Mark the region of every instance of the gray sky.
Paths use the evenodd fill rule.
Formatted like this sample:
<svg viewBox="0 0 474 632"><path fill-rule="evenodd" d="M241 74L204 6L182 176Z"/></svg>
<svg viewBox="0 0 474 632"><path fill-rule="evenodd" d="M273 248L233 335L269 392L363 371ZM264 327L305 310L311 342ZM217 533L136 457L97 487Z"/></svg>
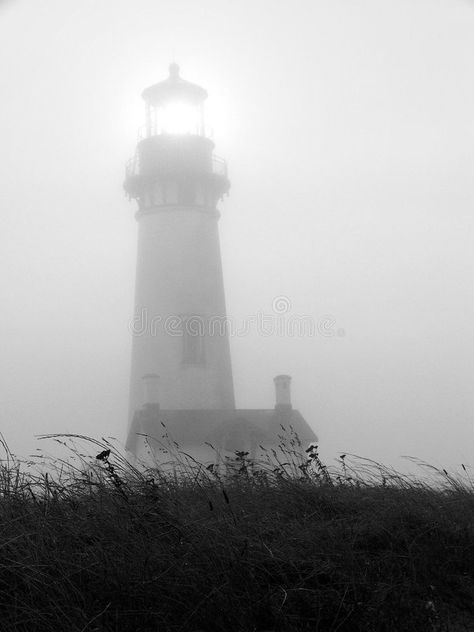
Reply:
<svg viewBox="0 0 474 632"><path fill-rule="evenodd" d="M184 77L208 89L207 121L214 131L216 152L227 159L233 189L223 205L220 224L228 313L238 323L260 312L271 316L274 297L285 296L292 305L286 316L308 315L316 321L333 314L335 336L263 336L254 331L231 339L237 407L273 407L273 376L283 372L293 375L293 402L320 436L322 456L329 461L342 450L397 464L398 455L411 454L443 466L474 462L473 330L474 90L474 3L458 0L273 0L127 1L12 0L0 3L1 187L0 276L2 298L0 388L1 429L13 450L22 455L38 446L32 435L66 431L123 438L127 412L130 342L128 323L133 311L136 234L134 207L123 195L124 164L134 151L137 129L145 121L141 90L166 76L169 62L176 59Z"/></svg>

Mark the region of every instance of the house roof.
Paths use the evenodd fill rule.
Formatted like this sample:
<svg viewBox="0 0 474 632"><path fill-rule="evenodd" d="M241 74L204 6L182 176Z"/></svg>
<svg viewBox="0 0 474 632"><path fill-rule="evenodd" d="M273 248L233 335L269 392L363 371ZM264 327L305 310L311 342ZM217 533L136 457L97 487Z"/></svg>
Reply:
<svg viewBox="0 0 474 632"><path fill-rule="evenodd" d="M167 434L170 440L174 441L182 447L210 443L220 445L235 434L249 436L254 443L273 446L281 442L278 436L287 431L294 431L303 445L318 441L316 435L299 412L289 407L278 407L274 409L256 409L214 410L210 409L196 410L161 410L155 405L148 405L139 410L135 415L130 429L126 448L135 452L137 436L144 435L160 440Z"/></svg>

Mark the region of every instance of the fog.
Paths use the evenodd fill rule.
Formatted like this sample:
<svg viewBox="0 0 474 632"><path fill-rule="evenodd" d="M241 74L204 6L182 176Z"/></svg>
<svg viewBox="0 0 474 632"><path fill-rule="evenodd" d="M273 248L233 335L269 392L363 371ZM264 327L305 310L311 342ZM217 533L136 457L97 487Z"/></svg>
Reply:
<svg viewBox="0 0 474 632"><path fill-rule="evenodd" d="M319 436L322 458L329 462L344 451L403 467L400 455L413 455L443 467L474 463L473 380L474 359L473 228L474 190L474 3L458 0L269 0L230 2L219 0L128 1L13 0L0 3L1 297L0 429L14 452L24 456L39 446L35 434L71 432L125 439L127 413L136 248L135 204L123 195L124 163L133 153L144 113L141 90L166 77L169 62L176 59L184 77L205 87L209 94L206 113L218 154L227 159L232 190L221 206L220 232L228 315L238 325L261 313L275 319L275 300L283 298L287 316L308 316L317 326L312 335L269 334L250 326L247 334L230 337L236 399L238 408L272 408L274 403L273 376L285 372L293 377L293 403Z"/></svg>

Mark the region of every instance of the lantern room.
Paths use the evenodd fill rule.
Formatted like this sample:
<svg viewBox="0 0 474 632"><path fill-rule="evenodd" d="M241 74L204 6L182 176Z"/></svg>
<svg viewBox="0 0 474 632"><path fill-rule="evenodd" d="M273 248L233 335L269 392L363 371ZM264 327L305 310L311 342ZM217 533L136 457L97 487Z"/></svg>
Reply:
<svg viewBox="0 0 474 632"><path fill-rule="evenodd" d="M143 91L142 96L146 104L146 136L150 137L162 134L193 134L203 136L205 132L204 127L204 101L207 97L207 92L199 86L180 78L179 66L175 63L169 65L169 77L165 80L151 86Z"/></svg>
<svg viewBox="0 0 474 632"><path fill-rule="evenodd" d="M174 206L192 206L209 208L214 212L218 200L228 192L230 185L225 161L213 154L214 142L205 135L204 114L204 103L208 93L199 86L181 78L178 65L171 63L168 78L145 89L142 94L146 107L145 133L140 134L135 154L127 165L124 187L129 196L137 199L140 211L152 212L160 208Z"/></svg>

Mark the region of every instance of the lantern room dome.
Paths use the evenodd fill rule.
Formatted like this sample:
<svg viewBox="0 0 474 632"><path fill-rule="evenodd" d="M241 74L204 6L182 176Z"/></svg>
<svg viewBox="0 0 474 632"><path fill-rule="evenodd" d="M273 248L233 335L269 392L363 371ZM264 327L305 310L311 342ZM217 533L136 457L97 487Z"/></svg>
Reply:
<svg viewBox="0 0 474 632"><path fill-rule="evenodd" d="M155 84L145 89L142 94L143 99L150 105L155 107L164 105L170 102L185 102L194 105L198 105L204 101L208 96L206 90L199 86L181 78L179 66L173 62L169 67L169 77L165 80Z"/></svg>

